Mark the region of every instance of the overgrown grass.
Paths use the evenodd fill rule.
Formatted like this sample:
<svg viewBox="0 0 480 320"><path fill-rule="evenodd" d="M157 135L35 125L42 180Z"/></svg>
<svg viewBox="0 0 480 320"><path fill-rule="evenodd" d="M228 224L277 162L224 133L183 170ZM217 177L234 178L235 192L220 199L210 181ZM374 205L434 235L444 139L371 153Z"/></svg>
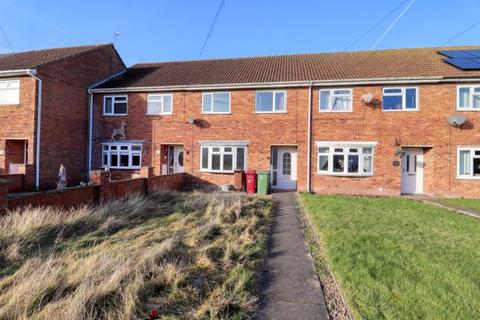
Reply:
<svg viewBox="0 0 480 320"><path fill-rule="evenodd" d="M453 213L443 209L408 199L302 195L306 205L325 248L325 255L333 273L337 279L352 311L357 319L477 319L480 313L480 301L478 297L480 290L480 224L478 220Z"/></svg>
<svg viewBox="0 0 480 320"><path fill-rule="evenodd" d="M59 209L28 209L12 213L0 219L0 319L144 319L152 308L157 309L162 319L243 319L253 314L257 305L256 286L257 273L266 249L266 236L273 202L266 198L257 198L238 194L168 193L154 194L145 198L132 197L124 201L113 202L94 208L85 207L67 211Z"/></svg>
<svg viewBox="0 0 480 320"><path fill-rule="evenodd" d="M454 198L456 199L444 199L440 200L440 203L456 206L460 208L463 208L475 210L479 212L480 212L480 199L474 199L468 198L460 199Z"/></svg>

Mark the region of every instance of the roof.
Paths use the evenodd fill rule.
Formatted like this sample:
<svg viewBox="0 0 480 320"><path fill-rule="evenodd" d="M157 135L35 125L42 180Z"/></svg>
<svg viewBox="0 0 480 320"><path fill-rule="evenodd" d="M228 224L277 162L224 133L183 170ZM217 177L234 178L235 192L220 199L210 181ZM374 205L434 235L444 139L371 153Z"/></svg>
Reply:
<svg viewBox="0 0 480 320"><path fill-rule="evenodd" d="M97 88L126 88L184 86L251 84L332 80L377 79L385 78L440 77L480 77L480 71L464 71L448 64L443 61L444 56L438 54L438 50L453 50L480 49L480 46L463 46L461 47L444 47L401 49L328 53L288 55L222 59L137 64L129 68L125 73L98 86Z"/></svg>
<svg viewBox="0 0 480 320"><path fill-rule="evenodd" d="M98 45L93 45L72 47L56 48L13 53L1 54L0 57L0 71L14 70L31 69L37 68L41 66L67 58L83 54L96 49L108 46L112 46L112 44L102 44Z"/></svg>

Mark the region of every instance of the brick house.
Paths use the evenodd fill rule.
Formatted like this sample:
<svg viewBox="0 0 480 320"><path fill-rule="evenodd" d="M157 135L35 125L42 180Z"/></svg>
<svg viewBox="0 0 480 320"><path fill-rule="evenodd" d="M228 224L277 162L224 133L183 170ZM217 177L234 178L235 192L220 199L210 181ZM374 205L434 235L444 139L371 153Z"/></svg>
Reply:
<svg viewBox="0 0 480 320"><path fill-rule="evenodd" d="M34 186L41 189L54 188L60 164L64 164L67 169L70 184L74 185L87 178L88 112L89 99L87 89L100 81L125 69L124 65L113 45L99 45L41 50L0 55L0 140L0 174L26 173L28 189Z"/></svg>
<svg viewBox="0 0 480 320"><path fill-rule="evenodd" d="M185 171L194 177L197 182L216 185L233 183L233 169L270 170L271 186L277 189L294 189L324 193L385 195L422 194L480 196L480 112L480 69L465 70L453 65L440 50L462 51L476 50L480 47L450 47L278 56L213 60L138 64L91 90L94 95L91 134L91 169L109 167L118 178L135 176L143 166L152 167L157 175ZM462 125L448 121L454 114L467 119Z"/></svg>

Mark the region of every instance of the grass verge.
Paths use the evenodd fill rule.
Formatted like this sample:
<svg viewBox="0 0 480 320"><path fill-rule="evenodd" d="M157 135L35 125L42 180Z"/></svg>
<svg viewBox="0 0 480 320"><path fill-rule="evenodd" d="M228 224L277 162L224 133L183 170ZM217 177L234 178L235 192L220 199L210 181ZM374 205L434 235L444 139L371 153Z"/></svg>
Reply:
<svg viewBox="0 0 480 320"><path fill-rule="evenodd" d="M132 197L124 201L112 202L95 208L85 207L73 210L65 210L48 208L30 209L15 212L0 218L0 319L145 319L151 309L157 309L161 319L241 319L251 317L257 306L257 278L266 250L266 239L273 205L270 199L234 194L216 194L167 192L153 194L145 198Z"/></svg>
<svg viewBox="0 0 480 320"><path fill-rule="evenodd" d="M474 319L480 314L480 301L476 298L480 289L480 269L477 264L480 254L480 224L475 219L451 213L447 210L407 199L391 198L373 198L305 195L302 198L324 246L327 263L338 282L353 314L358 319Z"/></svg>

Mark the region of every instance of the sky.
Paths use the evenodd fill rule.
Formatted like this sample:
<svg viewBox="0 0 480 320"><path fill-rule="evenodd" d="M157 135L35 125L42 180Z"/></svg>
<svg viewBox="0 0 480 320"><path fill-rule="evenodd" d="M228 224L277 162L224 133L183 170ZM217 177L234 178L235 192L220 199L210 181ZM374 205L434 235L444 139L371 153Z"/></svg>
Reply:
<svg viewBox="0 0 480 320"><path fill-rule="evenodd" d="M0 24L14 52L46 48L108 43L114 42L114 32L121 33L115 40L115 46L127 65L143 62L189 60L198 59L202 46L222 0L143 0L84 0L80 1L66 0L59 1L45 0L0 0ZM368 50L374 45L411 1L393 0L289 0L226 0L203 52L202 59L322 52L352 50ZM439 46L473 24L479 24L447 44L450 45L480 45L480 4L480 0L415 0L400 19L377 45L376 49ZM353 46L350 45L402 2L404 3L389 17ZM10 46L0 32L0 53L11 52Z"/></svg>

